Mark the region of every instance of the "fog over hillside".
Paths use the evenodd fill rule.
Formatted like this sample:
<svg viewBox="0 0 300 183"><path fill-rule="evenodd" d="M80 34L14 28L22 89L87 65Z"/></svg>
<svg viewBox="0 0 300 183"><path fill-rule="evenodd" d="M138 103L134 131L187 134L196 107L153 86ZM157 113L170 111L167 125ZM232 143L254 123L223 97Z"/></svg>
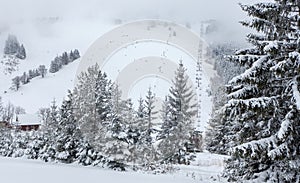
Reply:
<svg viewBox="0 0 300 183"><path fill-rule="evenodd" d="M0 15L0 32L7 30L13 30L14 32L27 31L15 28L17 25L28 22L32 23L39 33L49 36L53 35L57 29L66 29L79 27L82 21L103 21L114 22L117 18L127 22L142 19L161 19L178 22L183 24L187 23L194 24L204 20L215 19L219 21L222 27L221 34L226 35L227 39L233 39L240 40L245 33L245 29L237 22L245 18L245 13L241 11L238 3L250 3L257 2L257 0L242 1L240 0L231 0L225 1L213 0L209 1L203 0L166 0L162 1L158 0L146 0L142 1L136 0L128 0L124 1L114 0L107 1L101 0L89 0L85 1L77 0L73 1L69 0L65 1L53 0L42 1L28 0L21 1L15 0L8 1L6 0L1 0ZM56 23L63 19L72 21L68 26L49 26L45 21ZM91 29L92 25L86 29Z"/></svg>

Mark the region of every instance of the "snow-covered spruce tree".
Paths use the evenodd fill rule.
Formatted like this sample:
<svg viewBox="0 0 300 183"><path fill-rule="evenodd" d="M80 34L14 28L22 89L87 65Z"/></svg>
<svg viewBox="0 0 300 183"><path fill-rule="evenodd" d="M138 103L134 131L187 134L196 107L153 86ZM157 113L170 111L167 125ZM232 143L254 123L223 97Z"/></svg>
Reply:
<svg viewBox="0 0 300 183"><path fill-rule="evenodd" d="M8 150L10 145L12 141L12 137L10 131L12 130L5 126L1 126L0 129L0 155L3 156L7 156ZM5 113L5 109L3 105L1 95L0 98L0 121L6 121Z"/></svg>
<svg viewBox="0 0 300 183"><path fill-rule="evenodd" d="M215 60L214 64L214 68L217 72L220 77L221 81L222 79L223 84L225 84L235 76L241 74L244 70L245 69L236 63L227 61L226 57L233 54L242 47L242 46L232 42L227 43L225 42L226 43L222 43L212 44L210 45L211 53L211 57Z"/></svg>
<svg viewBox="0 0 300 183"><path fill-rule="evenodd" d="M45 124L47 121L49 117L50 113L50 108L46 108L48 107L44 108L40 108L38 112L38 115L41 120L41 124Z"/></svg>
<svg viewBox="0 0 300 183"><path fill-rule="evenodd" d="M135 168L137 164L138 165L141 165L143 162L143 152L142 154L144 145L142 141L142 131L146 129L142 127L144 127L146 123L143 119L143 114L141 114L144 111L139 111L141 115L140 118L137 114L137 111L134 110L132 100L130 99L126 99L128 100L123 100L121 106L122 110L121 113L122 119L125 129L124 129L126 134L125 138L122 140L127 143L126 148L130 152L126 156L126 163L132 164Z"/></svg>
<svg viewBox="0 0 300 183"><path fill-rule="evenodd" d="M64 52L61 57L61 59L62 65L66 65L70 62L69 57L67 53L68 52Z"/></svg>
<svg viewBox="0 0 300 183"><path fill-rule="evenodd" d="M28 79L30 80L35 77L34 75L34 71L30 69L28 72Z"/></svg>
<svg viewBox="0 0 300 183"><path fill-rule="evenodd" d="M81 138L78 144L76 157L78 163L83 165L86 166L91 165L95 166L101 163L102 166L106 162L101 153L97 152L91 144L85 140L85 139Z"/></svg>
<svg viewBox="0 0 300 183"><path fill-rule="evenodd" d="M161 131L159 132L158 139L161 139L166 138L172 128L173 124L171 118L171 113L170 106L171 108L169 101L168 96L166 96L164 101L162 105L161 116L162 122Z"/></svg>
<svg viewBox="0 0 300 183"><path fill-rule="evenodd" d="M41 130L44 136L45 144L43 148L41 149L40 150L39 154L39 158L47 162L55 160L55 152L56 152L55 148L56 138L58 134L57 133L58 124L60 119L58 107L55 100L53 100L50 107L48 116L47 117L44 122L42 127Z"/></svg>
<svg viewBox="0 0 300 183"><path fill-rule="evenodd" d="M173 85L169 91L170 93L167 100L165 108L166 116L165 121L163 121L162 128L163 129L160 135L162 139L159 145L159 150L161 153L162 160L169 161L176 163L187 163L185 158L186 152L186 146L189 141L189 137L193 130L193 119L196 113L196 104L192 100L195 95L192 89L188 84L188 77L186 73L186 70L181 61L175 73L175 77L173 81Z"/></svg>
<svg viewBox="0 0 300 183"><path fill-rule="evenodd" d="M56 129L58 126L59 116L59 112L57 104L55 99L52 100L52 101L49 109L45 109L47 114L46 114L47 116L44 123L43 124L42 129L44 132L45 130L47 134L49 134L47 133L55 135L57 134L53 134L55 128Z"/></svg>
<svg viewBox="0 0 300 183"><path fill-rule="evenodd" d="M21 83L21 78L18 76L17 76L13 78L12 81L12 85L11 89L17 91L19 90Z"/></svg>
<svg viewBox="0 0 300 183"><path fill-rule="evenodd" d="M112 95L112 83L108 78L105 72L99 71L95 85L95 92L96 106L96 110L99 116L99 118L103 124L101 125L105 125L106 121L107 122L111 112L111 107L110 103Z"/></svg>
<svg viewBox="0 0 300 183"><path fill-rule="evenodd" d="M224 136L227 137L227 143L231 143L232 148L231 157L227 163L225 174L230 181L243 181L246 179L259 182L300 182L300 176L299 170L300 162L300 140L300 120L300 101L299 84L300 58L299 29L300 25L299 8L300 6L299 1L287 0L274 0L276 1L265 3L260 3L252 5L242 5L242 9L248 13L252 20L243 22L243 25L257 30L260 34L248 34L248 40L254 47L238 51L231 59L248 68L245 72L231 80L228 87L228 96L229 100L223 107L223 119L224 128L226 128Z"/></svg>
<svg viewBox="0 0 300 183"><path fill-rule="evenodd" d="M11 133L11 129L5 127L1 127L3 128L0 128L0 155L3 156L8 156L10 144L12 144L13 139L11 138L13 138Z"/></svg>
<svg viewBox="0 0 300 183"><path fill-rule="evenodd" d="M20 46L18 51L16 55L17 58L21 59L25 59L26 57L26 51L23 44L20 45L22 46Z"/></svg>
<svg viewBox="0 0 300 183"><path fill-rule="evenodd" d="M26 114L26 113L25 109L19 106L15 106L15 113L17 116L21 114Z"/></svg>
<svg viewBox="0 0 300 183"><path fill-rule="evenodd" d="M11 123L13 119L15 112L15 106L11 103L9 102L3 109L2 117L2 121L7 121L5 122Z"/></svg>
<svg viewBox="0 0 300 183"><path fill-rule="evenodd" d="M156 158L156 151L154 147L154 138L153 140L155 130L154 129L154 120L156 119L155 115L159 112L155 111L155 95L152 91L150 86L149 88L145 98L145 123L146 127L144 131L141 132L142 139L141 139L144 146L142 149L143 151L143 161L146 166L150 166L150 164L154 163L154 162Z"/></svg>
<svg viewBox="0 0 300 183"><path fill-rule="evenodd" d="M49 70L50 73L54 73L58 71L62 68L62 62L61 57L56 56L54 60L52 61L51 62Z"/></svg>
<svg viewBox="0 0 300 183"><path fill-rule="evenodd" d="M80 54L78 50L76 48L73 52L71 49L69 56L70 62L71 62L79 58L80 58Z"/></svg>
<svg viewBox="0 0 300 183"><path fill-rule="evenodd" d="M16 37L17 36L12 35L8 35L8 37L6 41L5 40L4 54L10 55L14 55L18 53L19 51L20 45Z"/></svg>
<svg viewBox="0 0 300 183"><path fill-rule="evenodd" d="M80 53L78 49L75 49L73 53L73 59L75 60L79 58L80 58Z"/></svg>
<svg viewBox="0 0 300 183"><path fill-rule="evenodd" d="M22 157L25 153L26 147L29 141L29 137L26 133L22 133L20 130L16 129L15 129L11 131L12 139L12 141L10 145L9 146L7 156L12 157Z"/></svg>
<svg viewBox="0 0 300 183"><path fill-rule="evenodd" d="M39 68L37 69L35 69L34 72L34 76L37 77L41 75L40 70L39 72Z"/></svg>
<svg viewBox="0 0 300 183"><path fill-rule="evenodd" d="M245 69L236 63L227 61L226 57L233 54L238 46L234 44L230 43L211 45L212 53L212 57L215 61L214 68L217 71L218 75L214 76L211 80L211 91L213 98L213 110L212 117L209 121L207 127L205 135L205 146L207 150L213 153L223 154L227 154L228 152L227 150L229 145L227 141L226 137L224 137L225 130L223 122L221 119L223 115L220 109L225 104L227 100L226 95L225 86L228 82L230 80L234 77L242 73Z"/></svg>
<svg viewBox="0 0 300 183"><path fill-rule="evenodd" d="M26 52L24 47L22 43L21 47L18 41L16 36L12 35L8 35L8 37L5 43L4 52L4 54L9 55L13 55L18 58L21 59L25 59L26 57Z"/></svg>
<svg viewBox="0 0 300 183"><path fill-rule="evenodd" d="M38 71L39 73L42 77L43 78L44 78L47 72L47 70L45 66L46 65L41 65L38 67Z"/></svg>
<svg viewBox="0 0 300 183"><path fill-rule="evenodd" d="M85 160L81 159L80 162L90 162L91 158L94 162L92 163L97 165L100 161L104 161L103 154L107 157L112 154L112 158L114 154L112 148L118 148L119 143L114 147L111 145L114 141L118 142L116 137L112 135L113 128L114 124L119 124L119 120L121 115L121 110L120 108L121 104L120 93L113 91L114 86L112 82L108 79L106 74L100 71L98 64L88 68L87 72L83 72L78 78L78 84L75 88L73 93L74 99L74 113L79 123L80 129L84 137L84 140L79 154L81 158L86 158ZM111 167L118 166L118 162L115 162L108 165ZM92 148L91 150L85 149L90 147L91 144ZM119 96L115 99L114 101L113 96ZM114 161L118 159L110 158Z"/></svg>
<svg viewBox="0 0 300 183"><path fill-rule="evenodd" d="M53 59L53 62L52 60L50 64L49 71L50 73L54 73L58 71L59 69L58 70L59 67L57 63L57 61L56 63Z"/></svg>
<svg viewBox="0 0 300 183"><path fill-rule="evenodd" d="M21 82L23 85L29 83L30 80L29 77L25 71L22 76L20 78Z"/></svg>
<svg viewBox="0 0 300 183"><path fill-rule="evenodd" d="M98 134L99 128L103 128L98 124L99 118L98 113L96 109L96 83L98 76L100 70L98 64L88 68L86 72L81 73L78 79L78 83L73 92L74 101L73 103L75 116L77 121L78 121L79 125L84 137L88 142L94 146L98 143L96 140Z"/></svg>
<svg viewBox="0 0 300 183"><path fill-rule="evenodd" d="M209 122L206 130L205 139L205 147L209 152L219 154L227 155L228 153L228 149L231 144L227 141L229 141L226 136L223 135L228 133L228 128L225 127L226 124L225 124L223 120L221 120L223 116L223 113L219 110L215 110L212 117Z"/></svg>
<svg viewBox="0 0 300 183"><path fill-rule="evenodd" d="M130 155L128 140L127 127L129 122L124 120L125 115L127 115L123 109L125 109L124 105L124 101L122 101L121 96L121 92L118 87L118 85L114 85L112 91L111 99L110 103L111 107L110 118L109 116L106 126L105 124L106 129L105 140L105 147L103 147L103 151L106 156L110 158L109 159L118 163L125 163L129 159ZM116 165L117 167L122 166L119 168L123 169L122 165Z"/></svg>
<svg viewBox="0 0 300 183"><path fill-rule="evenodd" d="M141 141L143 141L140 139L144 137L141 136L141 132L146 131L146 126L145 115L146 117L145 110L144 101L142 97L140 97L138 101L138 107L137 111L133 112L133 117L135 118L129 126L127 130L127 140L129 144L129 147L130 155L128 159L128 162L132 162L134 165L138 164L142 164L143 154L139 152L141 152L142 151L141 146L143 145Z"/></svg>
<svg viewBox="0 0 300 183"><path fill-rule="evenodd" d="M138 128L143 129L145 128L145 122L146 114L145 109L144 100L141 96L138 100L138 107L136 113L136 122L138 126Z"/></svg>
<svg viewBox="0 0 300 183"><path fill-rule="evenodd" d="M73 106L72 102L73 102L72 94L71 91L68 91L68 94L65 100L64 100L60 110L60 118L56 132L57 135L55 144L56 148L56 152L55 156L57 160L66 163L71 163L75 161L77 157L76 156L78 153L78 147L81 137L81 133L78 127L78 125L74 115Z"/></svg>
<svg viewBox="0 0 300 183"><path fill-rule="evenodd" d="M147 120L146 126L147 124L146 137L147 135L146 141L148 144L148 145L152 144L153 138L152 140L152 135L154 131L153 126L154 128L153 120L157 119L156 118L155 115L159 112L155 111L155 95L152 91L150 86L147 92L147 93L147 94L145 98L145 106L146 122Z"/></svg>
<svg viewBox="0 0 300 183"><path fill-rule="evenodd" d="M27 133L26 132L26 136L28 136L28 141L26 145L26 148L24 152L25 156L29 159L37 159L41 157L40 154L45 146L47 141L45 140L46 138L43 132L41 131L31 131Z"/></svg>

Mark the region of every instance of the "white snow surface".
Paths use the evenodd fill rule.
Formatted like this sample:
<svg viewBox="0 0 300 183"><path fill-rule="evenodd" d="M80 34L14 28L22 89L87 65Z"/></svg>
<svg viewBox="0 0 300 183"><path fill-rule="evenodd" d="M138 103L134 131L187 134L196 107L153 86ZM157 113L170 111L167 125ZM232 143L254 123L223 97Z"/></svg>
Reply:
<svg viewBox="0 0 300 183"><path fill-rule="evenodd" d="M78 60L64 67L55 74L48 73L45 78L38 77L31 80L30 83L21 86L20 90L17 92L10 90L13 77L22 75L24 72L28 72L29 69L37 69L39 65L45 65L47 69L49 69L50 63L56 56L61 55L64 51L69 52L77 48L82 56L90 44L104 33L110 30L116 26L113 22L106 20L80 18L75 21L66 17L56 17L59 19L54 22L48 21L48 17L38 17L35 19L30 19L14 24L13 23L6 29L1 30L0 35L0 62L3 58L3 49L8 35L13 34L17 36L19 42L25 46L27 57L25 60L20 60L17 71L7 75L3 71L3 65L0 63L0 95L3 100L3 104L5 105L9 102L16 106L19 106L25 109L26 113L36 113L40 107L49 107L51 101L55 98L59 106L68 89L73 89L74 85L74 80L79 61Z"/></svg>
<svg viewBox="0 0 300 183"><path fill-rule="evenodd" d="M57 183L70 182L74 183L93 182L126 183L198 183L221 182L226 182L219 175L223 168L222 166L215 164L210 164L209 161L221 161L225 157L204 153L197 157L203 160L198 160L209 164L205 165L201 165L179 166L180 170L171 173L163 174L153 174L149 173L126 171L128 172L120 172L97 167L85 167L74 164L67 165L65 164L45 163L39 160L16 159L12 158L0 157L0 162L1 182L18 183L20 182L25 183Z"/></svg>
<svg viewBox="0 0 300 183"><path fill-rule="evenodd" d="M41 120L38 116L37 114L22 114L18 115L18 121L14 121L12 122L20 125L32 125L41 124Z"/></svg>
<svg viewBox="0 0 300 183"><path fill-rule="evenodd" d="M4 94L1 94L4 104L10 102L16 106L20 106L25 109L26 113L32 114L37 112L40 108L45 107L49 107L50 103L55 99L59 106L66 94L68 89L72 90L74 86L74 79L78 64L80 59L79 59L65 66L60 70L56 73L49 73L43 78L40 76L33 79L26 85L21 85L21 86L18 92L8 89L7 82L1 89L8 92Z"/></svg>

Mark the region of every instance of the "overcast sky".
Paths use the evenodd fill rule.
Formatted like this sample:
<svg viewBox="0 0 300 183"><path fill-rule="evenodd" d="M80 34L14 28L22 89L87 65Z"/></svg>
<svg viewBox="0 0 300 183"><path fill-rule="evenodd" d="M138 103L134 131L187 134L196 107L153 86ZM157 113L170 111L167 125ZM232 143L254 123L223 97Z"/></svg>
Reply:
<svg viewBox="0 0 300 183"><path fill-rule="evenodd" d="M171 21L196 23L202 20L216 19L224 25L224 30L230 29L230 30L234 36L238 32L244 31L238 22L246 17L238 5L239 2L251 4L260 0L0 0L0 30L8 27L15 23L46 17L59 17L65 19L75 20L74 22L79 19L83 20L96 19L113 20L119 18L128 21L132 21L140 19L155 18L163 19Z"/></svg>
<svg viewBox="0 0 300 183"><path fill-rule="evenodd" d="M0 16L2 21L13 19L28 18L43 16L66 16L70 17L79 16L91 17L100 15L119 16L123 16L133 18L142 18L147 17L160 16L164 18L183 19L194 21L201 19L215 18L227 20L237 20L242 17L244 13L242 12L237 4L238 2L247 3L257 2L259 0L0 0L1 4L0 11Z"/></svg>

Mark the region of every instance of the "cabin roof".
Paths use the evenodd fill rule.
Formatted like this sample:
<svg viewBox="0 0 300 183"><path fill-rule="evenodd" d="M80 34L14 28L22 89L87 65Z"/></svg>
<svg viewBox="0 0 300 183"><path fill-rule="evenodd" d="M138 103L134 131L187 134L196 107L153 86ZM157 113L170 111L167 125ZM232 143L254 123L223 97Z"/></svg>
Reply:
<svg viewBox="0 0 300 183"><path fill-rule="evenodd" d="M22 114L17 116L18 121L15 120L14 123L21 126L28 125L40 125L41 123L41 121L39 117L37 116L39 115L33 114Z"/></svg>

